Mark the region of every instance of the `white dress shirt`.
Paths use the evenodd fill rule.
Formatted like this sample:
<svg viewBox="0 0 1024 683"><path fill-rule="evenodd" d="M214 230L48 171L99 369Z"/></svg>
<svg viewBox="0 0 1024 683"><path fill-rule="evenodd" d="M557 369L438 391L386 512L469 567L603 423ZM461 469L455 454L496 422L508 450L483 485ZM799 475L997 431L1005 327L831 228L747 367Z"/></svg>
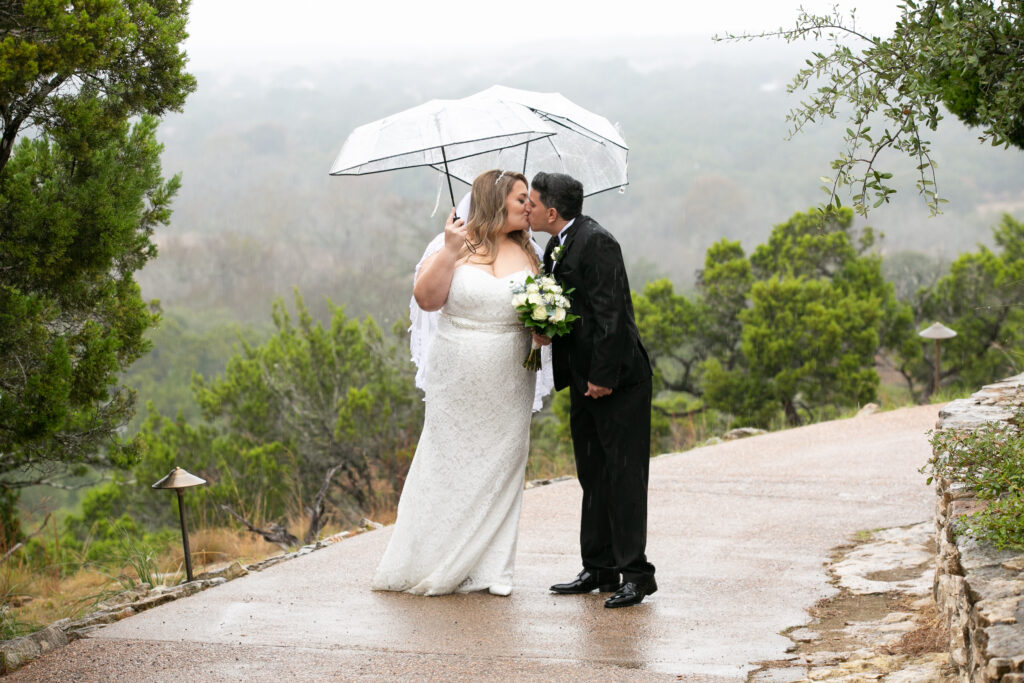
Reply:
<svg viewBox="0 0 1024 683"><path fill-rule="evenodd" d="M575 218L573 218L562 228L558 234L559 243L560 245L564 244L565 235L569 228L574 224Z"/></svg>
<svg viewBox="0 0 1024 683"><path fill-rule="evenodd" d="M557 236L559 241L559 248L564 244L566 233L575 220L575 218L573 218L561 229ZM552 273L557 267L557 260L552 262Z"/></svg>

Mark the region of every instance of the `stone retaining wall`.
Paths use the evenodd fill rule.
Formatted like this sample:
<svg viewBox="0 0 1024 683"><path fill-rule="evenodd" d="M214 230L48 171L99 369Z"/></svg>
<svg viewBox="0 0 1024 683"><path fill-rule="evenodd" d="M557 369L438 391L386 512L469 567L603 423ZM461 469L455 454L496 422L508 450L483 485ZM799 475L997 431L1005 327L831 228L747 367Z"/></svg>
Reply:
<svg viewBox="0 0 1024 683"><path fill-rule="evenodd" d="M990 545L955 533L956 519L981 508L982 504L958 482L939 479L936 484L938 499L936 508L937 558L933 589L936 603L950 631L950 662L956 666L960 680L969 683L996 681L1007 683L1024 683L1024 553L1007 551L1000 552ZM939 413L938 429L976 429L988 423L1004 420L1013 414L1011 406L1024 388L1024 373L984 388L967 399L954 400Z"/></svg>

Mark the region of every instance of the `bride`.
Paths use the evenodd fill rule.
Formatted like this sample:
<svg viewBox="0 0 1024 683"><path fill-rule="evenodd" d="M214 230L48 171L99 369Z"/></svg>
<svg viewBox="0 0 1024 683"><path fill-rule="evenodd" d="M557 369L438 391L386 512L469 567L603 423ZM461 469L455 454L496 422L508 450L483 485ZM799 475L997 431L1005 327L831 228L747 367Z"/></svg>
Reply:
<svg viewBox="0 0 1024 683"><path fill-rule="evenodd" d="M372 583L373 589L432 595L486 590L498 596L511 594L518 525L529 442L531 410L552 386L551 380L521 367L532 341L511 303L511 287L538 271L538 255L530 236L528 220L529 199L527 179L519 173L492 170L477 176L472 187L468 221L456 219L454 210L418 265L413 290L412 353L418 366L417 385L425 390L425 422L400 500L394 531Z"/></svg>

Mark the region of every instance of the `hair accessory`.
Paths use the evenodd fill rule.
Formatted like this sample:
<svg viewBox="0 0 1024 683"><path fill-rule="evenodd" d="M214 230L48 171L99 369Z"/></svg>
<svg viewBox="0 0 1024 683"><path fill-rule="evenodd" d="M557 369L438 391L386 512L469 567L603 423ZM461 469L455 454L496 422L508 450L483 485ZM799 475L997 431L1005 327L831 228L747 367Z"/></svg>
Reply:
<svg viewBox="0 0 1024 683"><path fill-rule="evenodd" d="M511 175L511 173L507 171L503 170L496 179L495 181L495 185L499 184L498 183L506 174Z"/></svg>

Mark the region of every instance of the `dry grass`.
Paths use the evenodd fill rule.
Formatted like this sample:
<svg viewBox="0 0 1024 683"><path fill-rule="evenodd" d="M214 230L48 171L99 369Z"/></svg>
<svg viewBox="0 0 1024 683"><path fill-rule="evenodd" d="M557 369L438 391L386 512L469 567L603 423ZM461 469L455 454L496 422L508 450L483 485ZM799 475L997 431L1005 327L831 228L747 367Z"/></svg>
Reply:
<svg viewBox="0 0 1024 683"><path fill-rule="evenodd" d="M243 564L251 563L282 552L281 548L248 531L236 528L216 527L199 529L189 534L189 539L193 568L196 573L215 569L224 564L236 560ZM169 547L159 558L160 565L166 564L180 567L184 572L183 550L180 544L174 547ZM297 529L295 525L289 524L289 530L301 538L302 532L296 533Z"/></svg>
<svg viewBox="0 0 1024 683"><path fill-rule="evenodd" d="M95 609L98 603L130 586L141 583L141 578L132 566L85 567L66 577L60 577L59 572L35 569L16 557L0 566L0 624L0 640L32 632L64 618L81 618ZM236 560L244 564L252 563L284 552L281 548L264 540L260 536L238 528L213 527L196 529L189 534L193 568L195 574L217 569ZM176 539L157 552L153 565L154 573L158 582L174 585L185 576L185 568L180 540ZM298 517L287 524L289 530L301 539L306 529L307 520ZM339 532L341 528L327 524L322 533L323 537ZM389 521L386 514L380 520Z"/></svg>
<svg viewBox="0 0 1024 683"><path fill-rule="evenodd" d="M70 576L62 577L48 571L38 571L17 560L13 560L0 567L0 596L8 610L6 633L0 634L0 638L11 637L31 632L64 618L77 619L94 609L97 603L124 588L124 580L130 576L136 583L138 579L131 567L115 569L82 568Z"/></svg>
<svg viewBox="0 0 1024 683"><path fill-rule="evenodd" d="M386 509L382 508L371 513L370 520L386 525L393 524L396 520L397 510L396 506ZM326 536L346 530L340 527L333 527L329 523L322 534Z"/></svg>
<svg viewBox="0 0 1024 683"><path fill-rule="evenodd" d="M920 614L921 619L917 628L903 635L898 643L891 650L893 654L904 654L914 656L930 653L940 653L949 651L949 630L943 618L938 613L933 602Z"/></svg>
<svg viewBox="0 0 1024 683"><path fill-rule="evenodd" d="M669 436L661 445L661 451L667 453L683 452L700 445L715 436L719 436L729 428L722 416L715 416L706 411L700 413L672 420L669 425Z"/></svg>
<svg viewBox="0 0 1024 683"><path fill-rule="evenodd" d="M571 451L567 454L559 452L550 453L542 452L538 449L532 449L528 460L525 479L529 481L540 479L552 479L566 474L575 476L575 464Z"/></svg>

